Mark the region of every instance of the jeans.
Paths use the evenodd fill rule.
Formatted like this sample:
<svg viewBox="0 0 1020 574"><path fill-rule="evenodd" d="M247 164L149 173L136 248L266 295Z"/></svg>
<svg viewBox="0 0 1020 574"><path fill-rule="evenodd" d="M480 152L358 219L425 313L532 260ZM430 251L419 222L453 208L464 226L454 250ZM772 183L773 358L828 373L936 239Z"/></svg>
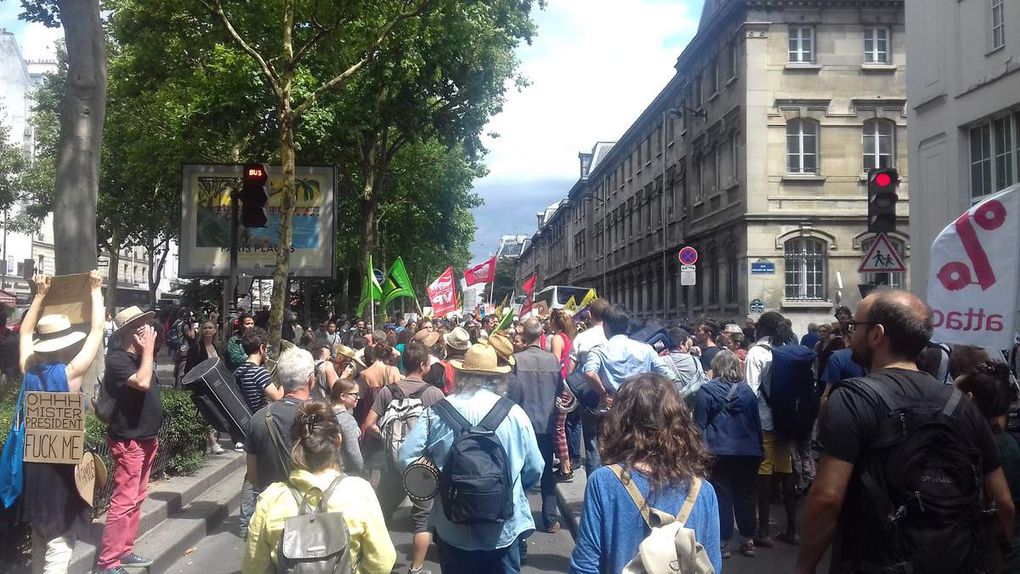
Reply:
<svg viewBox="0 0 1020 574"><path fill-rule="evenodd" d="M240 531L242 536L246 535L249 523L254 511L257 495L253 485L245 474L242 484L240 502L240 520L241 518Z"/></svg>
<svg viewBox="0 0 1020 574"><path fill-rule="evenodd" d="M728 541L733 537L734 516L741 535L746 541L754 536L756 523L756 489L757 471L761 459L750 456L718 456L712 467L710 481L717 493L720 529L720 537L722 541Z"/></svg>
<svg viewBox="0 0 1020 574"><path fill-rule="evenodd" d="M590 476L593 472L601 466L600 456L598 450L598 439L601 423L602 415L596 413L585 407L578 407L582 410L581 417L581 422L585 454L584 464L586 475Z"/></svg>
<svg viewBox="0 0 1020 574"><path fill-rule="evenodd" d="M42 537L33 529L32 536L32 574L67 574L70 561L76 541L76 536L70 533L65 534L49 540Z"/></svg>
<svg viewBox="0 0 1020 574"><path fill-rule="evenodd" d="M520 539L516 540L507 547L493 550L467 551L447 544L439 538L438 534L433 534L438 550L440 567L443 574L519 574L521 570Z"/></svg>
<svg viewBox="0 0 1020 574"><path fill-rule="evenodd" d="M156 438L142 440L121 440L106 438L115 466L113 481L114 486L102 539L102 547L97 564L98 569L111 569L119 566L122 557L131 553L138 532L140 517L140 506L145 499L151 470L158 447L158 442Z"/></svg>
<svg viewBox="0 0 1020 574"><path fill-rule="evenodd" d="M582 437L580 409L576 409L567 414L566 423L566 431L568 451L571 461L581 460L581 447Z"/></svg>
<svg viewBox="0 0 1020 574"><path fill-rule="evenodd" d="M544 525L546 529L559 520L558 507L555 491L555 480L553 473L554 437L550 434L538 434L536 437L538 446L545 461L545 467L541 476L540 487L542 502L541 514Z"/></svg>

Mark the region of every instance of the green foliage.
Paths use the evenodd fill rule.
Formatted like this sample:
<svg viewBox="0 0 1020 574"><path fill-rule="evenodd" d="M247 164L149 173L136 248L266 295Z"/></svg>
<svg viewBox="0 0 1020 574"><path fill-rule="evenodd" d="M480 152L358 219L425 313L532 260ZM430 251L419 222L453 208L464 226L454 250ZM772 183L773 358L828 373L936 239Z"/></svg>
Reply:
<svg viewBox="0 0 1020 574"><path fill-rule="evenodd" d="M515 259L507 257L501 257L497 259L495 276L493 288L493 300L497 305L502 301L504 297L511 295L516 289L515 280ZM513 303L513 300L507 303Z"/></svg>
<svg viewBox="0 0 1020 574"><path fill-rule="evenodd" d="M193 474L202 464L205 458L204 451L209 428L190 398L190 392L178 390L163 390L162 395L166 422L165 434L162 439L168 447L173 449L173 455L169 462L166 471L172 475L184 475Z"/></svg>

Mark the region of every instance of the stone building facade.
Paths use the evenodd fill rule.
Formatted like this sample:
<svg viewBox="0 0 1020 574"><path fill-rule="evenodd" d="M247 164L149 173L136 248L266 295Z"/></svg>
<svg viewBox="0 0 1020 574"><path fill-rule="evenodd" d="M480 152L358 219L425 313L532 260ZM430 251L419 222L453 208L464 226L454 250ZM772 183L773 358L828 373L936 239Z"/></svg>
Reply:
<svg viewBox="0 0 1020 574"><path fill-rule="evenodd" d="M1011 0L961 0L957 2L907 2L906 17L908 25L907 48L912 70L908 85L911 124L910 165L916 176L918 192L910 223L911 235L916 239L911 277L913 289L923 295L927 289L930 246L936 235L977 201L1020 181L1020 4Z"/></svg>
<svg viewBox="0 0 1020 574"><path fill-rule="evenodd" d="M676 74L616 143L598 143L592 153L581 153L581 175L564 200L548 208L532 241L518 261L518 279L537 272L540 286L556 284L592 286L612 301L623 303L640 318L737 318L777 309L792 319L800 333L808 321L828 320L837 301L852 305L860 299L857 285L874 279L857 273L858 262L874 237L866 231L867 197L866 172L869 167L897 166L901 176L898 231L892 235L897 248L908 258L907 212L909 177L907 166L904 8L902 0L706 0L698 33L677 60ZM682 288L677 253L684 244L698 249L697 285ZM893 284L908 286L907 274L893 274Z"/></svg>

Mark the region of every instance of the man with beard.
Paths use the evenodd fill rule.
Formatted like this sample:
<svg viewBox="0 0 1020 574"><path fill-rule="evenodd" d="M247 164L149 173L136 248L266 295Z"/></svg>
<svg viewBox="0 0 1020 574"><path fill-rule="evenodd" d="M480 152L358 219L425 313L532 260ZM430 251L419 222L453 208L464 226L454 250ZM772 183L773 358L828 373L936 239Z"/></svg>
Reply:
<svg viewBox="0 0 1020 574"><path fill-rule="evenodd" d="M833 543L831 572L890 572L969 573L986 571L984 561L995 543L984 531L999 530L999 543L1010 544L1005 536L1013 532L1014 506L994 438L978 408L951 386L943 385L916 367L916 358L932 336L931 310L916 296L900 290L882 290L866 297L846 325L853 360L867 369L870 376L842 381L832 391L818 422L823 455L817 467L817 476L809 494L797 568L799 574L813 573L829 545ZM995 519L985 517L985 497L994 502Z"/></svg>

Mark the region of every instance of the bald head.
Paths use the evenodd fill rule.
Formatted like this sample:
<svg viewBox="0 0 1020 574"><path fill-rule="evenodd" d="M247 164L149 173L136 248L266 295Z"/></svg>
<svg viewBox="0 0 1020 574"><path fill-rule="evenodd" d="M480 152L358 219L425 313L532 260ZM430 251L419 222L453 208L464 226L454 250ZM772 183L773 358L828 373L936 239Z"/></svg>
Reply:
<svg viewBox="0 0 1020 574"><path fill-rule="evenodd" d="M543 327L540 321L536 318L532 317L525 320L523 324L523 328L522 337L525 343L529 345L533 343L539 339L543 332Z"/></svg>
<svg viewBox="0 0 1020 574"><path fill-rule="evenodd" d="M871 293L861 303L857 311L857 321L861 323L870 323L867 329L880 328L882 336L872 343L878 345L887 345L889 355L895 359L913 361L926 346L932 336L931 312L927 305L915 295L902 290L888 289Z"/></svg>

